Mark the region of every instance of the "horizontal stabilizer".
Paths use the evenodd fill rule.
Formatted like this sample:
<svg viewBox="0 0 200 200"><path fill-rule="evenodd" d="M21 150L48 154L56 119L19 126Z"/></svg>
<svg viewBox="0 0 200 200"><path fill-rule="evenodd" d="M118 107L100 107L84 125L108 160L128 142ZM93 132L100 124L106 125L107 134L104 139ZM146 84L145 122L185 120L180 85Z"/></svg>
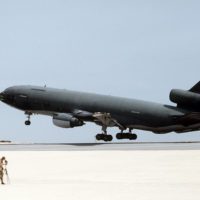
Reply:
<svg viewBox="0 0 200 200"><path fill-rule="evenodd" d="M196 93L200 93L200 80L196 85L192 87L189 91Z"/></svg>

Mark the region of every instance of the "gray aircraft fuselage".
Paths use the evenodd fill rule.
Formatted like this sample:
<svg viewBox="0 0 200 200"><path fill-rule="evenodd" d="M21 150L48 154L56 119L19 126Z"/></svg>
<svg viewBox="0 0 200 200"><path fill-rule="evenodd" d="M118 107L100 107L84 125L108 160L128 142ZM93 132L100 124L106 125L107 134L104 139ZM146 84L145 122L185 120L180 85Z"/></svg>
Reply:
<svg viewBox="0 0 200 200"><path fill-rule="evenodd" d="M56 89L44 87L30 86L16 86L6 89L1 95L1 99L4 103L31 114L42 114L52 116L61 113L66 113L75 116L78 111L82 111L88 113L109 113L111 117L117 123L114 125L126 128L146 130L156 133L167 133L172 131L183 132L199 130L200 126L200 123L195 121L195 123L191 122L186 124L179 120L193 112L191 109L187 109L182 107L166 105L138 100L118 97L95 94L79 92L61 89ZM88 115L88 117L79 118L84 121L91 121L97 123L95 119L92 115ZM97 122L100 126L102 122Z"/></svg>
<svg viewBox="0 0 200 200"><path fill-rule="evenodd" d="M18 86L10 87L0 94L0 100L5 103L16 108L24 111L30 117L31 114L42 114L52 116L54 124L60 127L67 128L71 128L82 125L88 121L93 122L101 126L105 134L107 134L106 128L115 126L120 128L122 132L128 128L131 130L134 129L138 129L151 131L155 133L167 133L173 131L180 133L185 132L199 130L200 128L200 114L199 110L200 100L200 82L189 91L172 90L170 97L173 102L177 103L177 106L164 105L156 103L132 99L110 96L73 91L61 89L56 89L44 87L30 86ZM101 134L98 139L102 139Z"/></svg>

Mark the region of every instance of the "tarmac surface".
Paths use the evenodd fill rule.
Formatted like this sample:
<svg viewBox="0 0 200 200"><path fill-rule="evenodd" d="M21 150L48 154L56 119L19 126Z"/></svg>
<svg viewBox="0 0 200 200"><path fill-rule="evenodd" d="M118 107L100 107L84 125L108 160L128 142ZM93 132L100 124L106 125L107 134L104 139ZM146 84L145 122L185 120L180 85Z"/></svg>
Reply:
<svg viewBox="0 0 200 200"><path fill-rule="evenodd" d="M29 143L23 144L18 143L4 144L0 144L0 151L117 151L148 150L200 150L200 142L194 142L192 143L100 143L80 144L38 144L27 144Z"/></svg>

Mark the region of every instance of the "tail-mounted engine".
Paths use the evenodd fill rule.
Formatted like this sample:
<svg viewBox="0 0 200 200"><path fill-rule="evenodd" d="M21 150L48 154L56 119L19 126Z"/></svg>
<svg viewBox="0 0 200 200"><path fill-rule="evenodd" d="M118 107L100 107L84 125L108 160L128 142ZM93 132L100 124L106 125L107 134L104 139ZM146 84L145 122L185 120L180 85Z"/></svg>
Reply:
<svg viewBox="0 0 200 200"><path fill-rule="evenodd" d="M200 108L200 94L194 92L182 90L176 89L175 89L171 91L170 96L170 100L175 103L177 103L177 106L182 107L199 108Z"/></svg>
<svg viewBox="0 0 200 200"><path fill-rule="evenodd" d="M55 114L53 117L53 124L56 126L63 128L71 128L80 126L84 125L84 122L80 120L77 118L76 118L69 114L59 113L61 114Z"/></svg>

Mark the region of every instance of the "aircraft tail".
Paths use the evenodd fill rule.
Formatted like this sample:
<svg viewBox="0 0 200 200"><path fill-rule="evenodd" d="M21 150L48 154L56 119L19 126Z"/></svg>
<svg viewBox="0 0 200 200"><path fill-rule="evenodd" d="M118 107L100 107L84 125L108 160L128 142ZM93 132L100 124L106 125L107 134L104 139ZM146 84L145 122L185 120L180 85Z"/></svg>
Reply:
<svg viewBox="0 0 200 200"><path fill-rule="evenodd" d="M197 84L192 87L189 91L187 90L173 89L170 94L170 100L175 103L176 103L178 107L198 108L196 109L200 110L200 80Z"/></svg>
<svg viewBox="0 0 200 200"><path fill-rule="evenodd" d="M200 81L189 90L190 92L199 93L200 95Z"/></svg>

